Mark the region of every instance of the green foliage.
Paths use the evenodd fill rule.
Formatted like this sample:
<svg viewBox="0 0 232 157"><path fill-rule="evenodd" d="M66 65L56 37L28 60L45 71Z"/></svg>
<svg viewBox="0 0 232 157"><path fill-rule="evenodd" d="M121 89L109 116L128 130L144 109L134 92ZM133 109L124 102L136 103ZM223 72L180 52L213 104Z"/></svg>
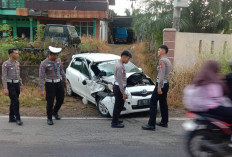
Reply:
<svg viewBox="0 0 232 157"><path fill-rule="evenodd" d="M110 14L113 16L117 16L117 14L114 10L110 9L109 10Z"/></svg>
<svg viewBox="0 0 232 157"><path fill-rule="evenodd" d="M149 6L144 10L140 10L138 9L133 11L133 28L136 34L136 35L149 42L149 47L151 51L157 50L157 49L159 45L157 44L162 44L163 40L163 36L162 33L164 28L170 28L172 25L173 7L172 3L168 3L165 1L150 1L146 0L145 2L144 0L144 5Z"/></svg>
<svg viewBox="0 0 232 157"><path fill-rule="evenodd" d="M181 15L180 27L180 31L185 32L208 33L230 33L230 29L232 24L232 18L231 14L232 10L232 0L189 0L189 7L182 10ZM163 41L163 28L172 28L173 14L173 0L168 3L164 0L143 0L142 5L147 9L143 10L139 9L133 11L133 28L137 36L149 42L150 46L150 50L157 50L157 46L153 43L157 43L158 47Z"/></svg>
<svg viewBox="0 0 232 157"><path fill-rule="evenodd" d="M232 18L231 17L232 5L232 1L230 0L190 0L190 4L188 8L183 8L181 15L181 21L180 30L183 31L202 33L221 33L221 32L225 33L229 33L230 31L230 27Z"/></svg>
<svg viewBox="0 0 232 157"><path fill-rule="evenodd" d="M0 41L0 59L1 57L0 63L1 63L8 58L8 51L10 48L14 48L23 47L27 46L27 42L24 39L20 38L14 38L10 36L11 37L7 37Z"/></svg>
<svg viewBox="0 0 232 157"><path fill-rule="evenodd" d="M231 51L227 50L225 50L227 51L223 53L211 54L205 54L201 56L204 59L202 60L214 59L212 60L217 60L220 64L221 67L220 72L224 74L226 74L231 73L231 69L229 65L229 60L232 59L232 55Z"/></svg>
<svg viewBox="0 0 232 157"><path fill-rule="evenodd" d="M78 49L79 48L81 52L97 52L98 48L98 43L95 41L87 43L82 43L78 45Z"/></svg>
<svg viewBox="0 0 232 157"><path fill-rule="evenodd" d="M12 27L10 25L6 24L0 26L0 31L8 32L7 33L8 37L10 37L12 34Z"/></svg>
<svg viewBox="0 0 232 157"><path fill-rule="evenodd" d="M43 39L44 37L45 26L47 25L41 24L37 26L36 32L35 39Z"/></svg>
<svg viewBox="0 0 232 157"><path fill-rule="evenodd" d="M126 15L127 16L131 16L131 13L129 9L127 7L124 12Z"/></svg>

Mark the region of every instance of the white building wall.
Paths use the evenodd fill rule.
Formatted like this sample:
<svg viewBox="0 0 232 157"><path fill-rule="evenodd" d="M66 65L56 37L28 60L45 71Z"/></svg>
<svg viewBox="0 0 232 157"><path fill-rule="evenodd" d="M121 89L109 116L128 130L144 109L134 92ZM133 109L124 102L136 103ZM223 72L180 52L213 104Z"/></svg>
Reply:
<svg viewBox="0 0 232 157"><path fill-rule="evenodd" d="M106 21L102 21L101 19L100 24L100 40L104 41L108 41L108 22Z"/></svg>

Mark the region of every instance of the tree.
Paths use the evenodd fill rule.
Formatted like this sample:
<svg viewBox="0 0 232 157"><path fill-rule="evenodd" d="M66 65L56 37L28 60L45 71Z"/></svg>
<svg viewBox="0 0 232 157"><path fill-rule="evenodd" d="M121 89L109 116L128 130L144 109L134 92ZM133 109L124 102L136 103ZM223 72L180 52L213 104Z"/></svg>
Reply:
<svg viewBox="0 0 232 157"><path fill-rule="evenodd" d="M127 16L131 16L131 13L129 9L127 7L124 12L126 15Z"/></svg>
<svg viewBox="0 0 232 157"><path fill-rule="evenodd" d="M114 10L110 9L109 8L109 12L113 15L111 16L117 16L117 14Z"/></svg>
<svg viewBox="0 0 232 157"><path fill-rule="evenodd" d="M232 0L189 0L189 8L183 8L181 15L180 27L180 31L185 32L210 33L229 33L232 19ZM143 10L136 10L136 11L133 17L133 27L137 35L141 35L149 41L154 42L155 40L158 41L158 44L162 43L162 34L164 28L171 28L173 19L173 0L168 3L164 0L143 0L145 9Z"/></svg>
<svg viewBox="0 0 232 157"><path fill-rule="evenodd" d="M145 39L151 43L151 50L153 50L157 48L158 47L153 44L156 40L157 45L158 45L162 44L163 39L162 38L162 33L164 28L170 28L172 25L172 21L173 7L172 3L168 3L164 0L160 1L154 1L145 0L143 4L146 8L143 10L135 10L133 14L133 27L136 34L136 35L141 37Z"/></svg>
<svg viewBox="0 0 232 157"><path fill-rule="evenodd" d="M230 25L231 25L232 5L232 1L230 0L190 0L190 4L188 8L184 8L182 11L181 20L181 31L195 32L202 33L219 33L223 32L225 33L229 33Z"/></svg>

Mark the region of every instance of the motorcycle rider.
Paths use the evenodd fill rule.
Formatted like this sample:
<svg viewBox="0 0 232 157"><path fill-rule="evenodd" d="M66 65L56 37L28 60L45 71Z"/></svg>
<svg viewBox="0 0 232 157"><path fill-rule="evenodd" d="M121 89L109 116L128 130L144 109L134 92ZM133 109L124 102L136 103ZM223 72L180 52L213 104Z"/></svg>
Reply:
<svg viewBox="0 0 232 157"><path fill-rule="evenodd" d="M229 95L228 96L232 101L232 72L226 75L225 76L226 83L229 90ZM229 65L232 71L232 59L229 60Z"/></svg>
<svg viewBox="0 0 232 157"><path fill-rule="evenodd" d="M213 60L207 60L203 65L199 71L194 78L192 84L187 86L184 90L184 96L183 101L185 105L186 108L191 111L200 112L206 112L212 115L223 117L223 119L225 119L232 120L232 106L230 107L223 106L225 101L225 93L227 93L227 89L219 73L219 64L217 61ZM231 78L232 74L225 75L227 79ZM232 147L232 144L228 145Z"/></svg>

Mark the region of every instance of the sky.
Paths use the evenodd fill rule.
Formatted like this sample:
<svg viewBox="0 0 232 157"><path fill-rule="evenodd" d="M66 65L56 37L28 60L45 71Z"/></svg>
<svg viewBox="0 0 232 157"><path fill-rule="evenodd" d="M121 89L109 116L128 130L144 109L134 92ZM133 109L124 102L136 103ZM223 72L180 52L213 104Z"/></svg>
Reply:
<svg viewBox="0 0 232 157"><path fill-rule="evenodd" d="M126 15L124 12L127 7L128 9L132 10L131 7L131 1L129 0L115 0L115 4L116 2L115 6L110 6L109 8L113 10L119 15ZM141 0L136 0L136 4L134 1L134 8L138 8L139 6L139 4Z"/></svg>

